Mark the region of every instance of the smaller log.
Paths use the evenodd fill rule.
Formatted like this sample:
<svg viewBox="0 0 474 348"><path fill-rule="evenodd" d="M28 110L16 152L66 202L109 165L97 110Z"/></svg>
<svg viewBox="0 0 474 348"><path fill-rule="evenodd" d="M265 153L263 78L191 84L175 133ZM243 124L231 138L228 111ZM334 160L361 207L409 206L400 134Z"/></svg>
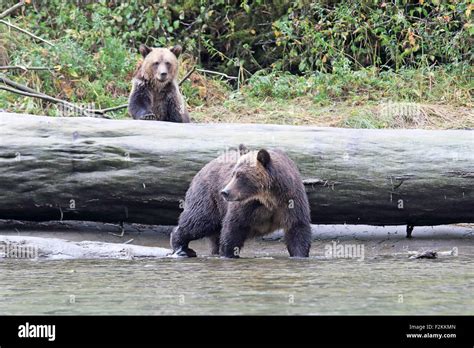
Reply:
<svg viewBox="0 0 474 348"><path fill-rule="evenodd" d="M431 249L427 250L415 251L408 251L409 257L409 259L435 259L441 256L458 256L458 252L457 248L453 248L453 249L446 251L431 250Z"/></svg>
<svg viewBox="0 0 474 348"><path fill-rule="evenodd" d="M170 249L155 247L150 247L126 244L122 243L109 243L90 241L74 242L62 239L54 238L47 238L20 236L0 236L0 261L3 259L33 259L44 258L56 260L69 259L123 259L146 258L163 258L172 252Z"/></svg>
<svg viewBox="0 0 474 348"><path fill-rule="evenodd" d="M425 250L427 251L418 252L415 254L410 256L409 258L412 259L436 259L437 257L438 256L436 251L432 250Z"/></svg>

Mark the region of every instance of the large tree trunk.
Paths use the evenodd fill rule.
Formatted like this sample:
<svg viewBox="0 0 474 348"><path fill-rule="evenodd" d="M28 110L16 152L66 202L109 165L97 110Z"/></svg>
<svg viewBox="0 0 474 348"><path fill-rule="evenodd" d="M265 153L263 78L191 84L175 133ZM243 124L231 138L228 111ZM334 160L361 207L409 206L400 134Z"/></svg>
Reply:
<svg viewBox="0 0 474 348"><path fill-rule="evenodd" d="M250 148L281 148L297 163L304 180L311 206L313 223L326 224L342 223L384 225L397 224L420 225L432 225L474 221L474 132L466 130L430 131L426 130L369 130L247 124L182 124L148 121L91 119L87 118L61 118L0 113L0 219L43 220L84 220L108 222L136 222L148 224L176 224L187 188L194 175L208 162L229 149L244 143Z"/></svg>

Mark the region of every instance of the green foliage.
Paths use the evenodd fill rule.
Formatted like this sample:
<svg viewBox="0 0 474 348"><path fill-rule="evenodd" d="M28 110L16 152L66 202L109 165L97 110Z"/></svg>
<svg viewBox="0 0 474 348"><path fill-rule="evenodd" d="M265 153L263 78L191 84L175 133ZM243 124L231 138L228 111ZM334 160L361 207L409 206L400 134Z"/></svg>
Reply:
<svg viewBox="0 0 474 348"><path fill-rule="evenodd" d="M339 64L346 61L351 70L372 66L397 70L403 67L423 67L448 63L473 62L474 25L470 16L474 6L470 0L445 1L429 0L366 1L362 0L345 2L326 0L314 2L299 0L291 2L279 0L263 0L252 2L247 0L205 1L201 0L159 1L144 0L131 2L107 1L73 1L51 0L38 2L36 6L25 11L24 24L40 23L35 28L40 35L54 40L67 36L80 43L85 50L94 52L104 45L105 38L114 37L131 49L136 49L141 42L157 46L171 45L179 41L203 66L234 74L242 67L251 73L263 69L273 69L289 71L293 73L330 72Z"/></svg>
<svg viewBox="0 0 474 348"><path fill-rule="evenodd" d="M115 106L126 102L130 88L130 80L138 59L137 48L140 43L156 46L170 46L180 42L201 67L239 76L240 91L232 96L241 101L258 100L257 105L268 98L280 101L296 98L307 98L316 106L325 106L340 102L349 102L355 105L390 100L443 103L472 107L472 71L474 28L471 17L474 6L471 0L447 1L430 0L364 1L343 2L328 0L313 2L302 0L290 2L279 0L228 0L206 1L201 0L159 1L143 0L131 2L107 1L73 1L51 0L47 1L33 1L7 19L55 44L54 48L36 42L29 37L0 25L0 63L2 59L2 49L6 51L10 65L52 66L52 71L25 72L20 70L8 72L8 77L54 96L79 103L93 103L99 108ZM199 108L213 100L223 105L229 86L209 79L199 87L187 80L181 87L189 106ZM48 103L1 92L0 108L25 112L55 114L55 107ZM383 127L385 123L370 119L356 112L345 121L347 126L368 127ZM115 113L115 117L126 117L126 110ZM7 0L5 7L13 5L17 1Z"/></svg>
<svg viewBox="0 0 474 348"><path fill-rule="evenodd" d="M279 99L290 99L300 97L312 97L314 102L319 105L327 105L336 101L351 100L355 102L362 101L382 101L387 98L393 101L428 102L443 102L456 105L470 105L472 101L473 86L472 81L473 72L471 67L466 64L459 64L429 69L420 69L402 68L398 72L390 71L381 71L373 67L352 71L347 65L335 66L333 73L314 73L303 76L293 75L287 72L279 72L275 71L267 74L263 71L257 72L248 80L243 92L253 97L262 99L267 97Z"/></svg>
<svg viewBox="0 0 474 348"><path fill-rule="evenodd" d="M248 83L243 92L251 96L262 98L269 97L281 99L291 99L297 97L304 96L314 91L314 78L294 75L287 72L278 73L278 72L267 74L263 71L255 73L247 82Z"/></svg>
<svg viewBox="0 0 474 348"><path fill-rule="evenodd" d="M460 1L446 2L422 1L403 1L387 2L383 1L321 2L306 5L301 1L292 5L287 14L273 23L277 46L283 47L283 55L287 58L280 61L280 66L285 69L297 69L301 72L316 71L332 71L339 62L349 58L348 65L354 70L369 66L398 69L402 67L422 67L434 64L455 63L472 60L473 27L470 17L471 1Z"/></svg>
<svg viewBox="0 0 474 348"><path fill-rule="evenodd" d="M82 12L71 10L67 17L63 11L56 20L61 23L78 26L73 29L62 30L56 39L45 33L38 34L54 41L54 47L38 44L29 37L14 31L9 31L4 25L0 26L0 50L4 44L8 55L10 65L34 66L41 66L50 67L51 71L38 71L26 73L20 70L8 72L8 77L18 82L40 90L44 93L73 102L94 104L96 108L112 107L126 102L130 87L130 75L136 65L137 55L118 38L111 35L100 37L100 46L94 37L103 36L103 31L95 31L93 26L89 28ZM13 105L14 109L32 113L45 113L54 114L57 107L48 105L40 101L28 101L23 98L9 96L4 99L0 98L0 109L4 105ZM19 22L21 26L33 31L26 16L17 18L27 23ZM121 111L117 116L125 116L127 111ZM71 18L78 19L77 23L67 21ZM41 27L47 28L42 21ZM48 33L53 33L50 27ZM83 29L90 28L89 32Z"/></svg>

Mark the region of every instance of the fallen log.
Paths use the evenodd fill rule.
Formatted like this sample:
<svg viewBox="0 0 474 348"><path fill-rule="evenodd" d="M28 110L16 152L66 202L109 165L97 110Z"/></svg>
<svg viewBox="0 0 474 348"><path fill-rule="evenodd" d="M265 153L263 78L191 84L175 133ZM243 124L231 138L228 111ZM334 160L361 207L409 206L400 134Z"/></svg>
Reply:
<svg viewBox="0 0 474 348"><path fill-rule="evenodd" d="M4 236L0 235L0 259L33 259L44 258L57 260L68 259L123 259L146 258L164 258L173 251L169 249L158 247L151 247L118 243L108 243L93 241L88 241L76 242L55 238L45 238L21 236Z"/></svg>
<svg viewBox="0 0 474 348"><path fill-rule="evenodd" d="M312 211L312 222L320 224L423 225L434 225L474 221L474 132L469 130L371 130L247 124L181 124L127 120L110 120L87 118L62 118L0 113L0 219L12 219L37 221L58 220L74 220L172 225L176 223L183 206L184 195L193 176L209 161L241 143L252 149L264 148L281 148L297 163L305 183Z"/></svg>

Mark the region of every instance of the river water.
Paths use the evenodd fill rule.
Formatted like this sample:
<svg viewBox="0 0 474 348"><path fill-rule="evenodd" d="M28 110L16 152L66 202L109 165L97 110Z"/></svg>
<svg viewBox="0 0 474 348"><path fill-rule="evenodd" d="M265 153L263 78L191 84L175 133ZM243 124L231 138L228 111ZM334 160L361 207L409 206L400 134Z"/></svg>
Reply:
<svg viewBox="0 0 474 348"><path fill-rule="evenodd" d="M0 260L0 314L47 314L70 315L82 314L121 315L155 315L276 314L320 314L324 315L359 314L474 314L474 276L472 238L445 244L445 249L454 245L461 245L459 255L455 257L441 257L435 260L413 260L395 251L397 243L406 243L401 237L397 242L363 241L366 252L365 258L324 258L324 241L313 244L314 256L308 259L288 259L283 243L276 241L256 241L249 244L242 259L232 260L203 256L191 259L89 260L22 260L6 259ZM206 250L204 246L197 246L198 253Z"/></svg>

